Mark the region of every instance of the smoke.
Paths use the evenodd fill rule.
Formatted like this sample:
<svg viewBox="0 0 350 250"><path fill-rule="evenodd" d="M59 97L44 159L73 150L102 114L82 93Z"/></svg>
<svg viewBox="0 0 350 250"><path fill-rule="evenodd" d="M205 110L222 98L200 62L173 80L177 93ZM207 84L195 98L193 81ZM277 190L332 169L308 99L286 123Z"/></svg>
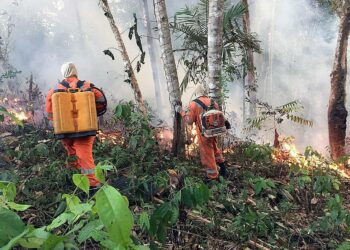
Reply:
<svg viewBox="0 0 350 250"><path fill-rule="evenodd" d="M303 117L314 120L314 126L311 128L284 121L280 127L280 133L284 135L291 135L296 137L296 142L300 148L310 145L320 151L325 152L328 144L327 109L330 87L330 78L336 45L338 21L336 17L329 16L326 12L318 8L314 0L277 0L265 1L251 0L250 4L252 31L257 33L263 50L262 54L256 56L256 66L258 75L259 97L262 101L267 101L274 106L278 106L294 100L300 100L304 107ZM268 139L273 140L272 130Z"/></svg>
<svg viewBox="0 0 350 250"><path fill-rule="evenodd" d="M104 89L108 96L112 97L118 101L123 100L133 100L133 95L130 86L123 81L127 78L119 52L113 48L117 47L116 42L106 18L97 1L75 0L61 0L25 1L1 0L0 5L0 13L8 13L2 19L11 18L10 22L13 26L10 42L10 63L17 69L22 71L22 82L32 72L36 83L38 83L44 93L62 78L60 71L61 64L66 61L73 61L77 66L80 79L87 80ZM134 40L130 41L128 37L128 31L133 22L133 13L136 13L139 20L138 24L141 35L146 35L143 24L140 0L125 1L121 0L115 0L110 2L114 17L123 37L131 60L133 60L139 56L140 52ZM155 105L153 80L151 73L151 63L148 56L148 51L146 51L146 64L142 65L141 72L137 76L142 93L151 106ZM110 47L115 57L115 61L101 52ZM147 49L145 36L142 40L144 49ZM132 65L136 65L136 59ZM153 20L155 16L151 15Z"/></svg>
<svg viewBox="0 0 350 250"><path fill-rule="evenodd" d="M327 118L327 107L330 85L330 76L335 51L338 20L316 7L314 0L250 0L251 29L258 34L263 51L262 55L255 55L255 59L258 77L258 95L260 99L274 105L280 105L298 99L305 106L304 117L314 120L314 127L308 128L285 121L280 128L280 133L284 135L292 135L296 137L296 143L301 147L309 145L323 152L328 143ZM133 95L130 88L124 81L126 77L120 55L117 50L111 50L116 58L115 62L101 52L107 48L116 47L116 43L107 21L96 1L76 0L39 0L1 0L0 5L0 14L6 12L14 26L10 41L10 63L16 68L22 71L22 78L26 77L32 72L44 93L60 79L60 65L66 61L76 62L80 78L91 81L102 88L117 100L133 100ZM114 16L123 36L131 61L140 54L135 42L127 38L128 29L133 21L132 13L136 13L139 18L139 27L141 35L147 34L143 27L141 5L139 0L112 0L111 4ZM155 106L154 89L150 59L146 55L146 63L137 75L142 93L151 106ZM229 87L227 112L236 114L241 119L242 115L242 81L238 80ZM166 1L170 19L177 10L187 5L196 4L195 0ZM166 105L165 109L169 110L165 81L163 81L163 90L166 94L163 101ZM192 91L190 86L182 101L187 104ZM152 26L156 27L153 14L153 5L149 4ZM273 141L273 135L271 130L265 139L269 141ZM179 65L179 80L183 78L183 71ZM142 40L145 50L147 42L145 36ZM241 128L237 125L236 129L239 134ZM175 45L180 42L175 40ZM243 124L241 120L237 124Z"/></svg>

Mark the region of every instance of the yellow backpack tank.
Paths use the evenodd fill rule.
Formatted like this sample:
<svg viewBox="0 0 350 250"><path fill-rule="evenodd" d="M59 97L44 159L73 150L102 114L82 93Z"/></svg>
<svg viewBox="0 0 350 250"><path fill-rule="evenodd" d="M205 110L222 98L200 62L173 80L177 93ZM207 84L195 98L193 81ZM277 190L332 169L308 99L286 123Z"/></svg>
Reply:
<svg viewBox="0 0 350 250"><path fill-rule="evenodd" d="M98 129L98 125L96 107L95 98L94 93L90 91L82 92L78 89L68 89L67 91L61 92L55 92L52 96L53 121L54 131L55 135L72 134L78 134L84 132L96 132Z"/></svg>

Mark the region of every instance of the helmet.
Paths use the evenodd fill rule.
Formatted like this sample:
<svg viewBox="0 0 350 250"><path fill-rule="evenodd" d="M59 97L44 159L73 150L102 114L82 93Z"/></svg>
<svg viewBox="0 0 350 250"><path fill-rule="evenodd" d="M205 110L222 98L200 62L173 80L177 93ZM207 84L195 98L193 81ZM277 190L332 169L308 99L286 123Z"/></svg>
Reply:
<svg viewBox="0 0 350 250"><path fill-rule="evenodd" d="M203 85L200 84L199 83L193 92L191 98L191 100L193 100L201 96L205 96L207 95L207 91L205 89Z"/></svg>
<svg viewBox="0 0 350 250"><path fill-rule="evenodd" d="M78 76L76 66L75 67L74 63L70 62L68 62L64 63L61 67L61 71L62 75L64 78L68 78L74 76Z"/></svg>

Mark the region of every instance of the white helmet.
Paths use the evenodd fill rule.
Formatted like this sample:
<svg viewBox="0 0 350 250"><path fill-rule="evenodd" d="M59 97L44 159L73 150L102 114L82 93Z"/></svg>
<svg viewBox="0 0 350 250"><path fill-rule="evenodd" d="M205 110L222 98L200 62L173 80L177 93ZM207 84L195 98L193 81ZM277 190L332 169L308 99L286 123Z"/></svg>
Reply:
<svg viewBox="0 0 350 250"><path fill-rule="evenodd" d="M195 89L192 94L191 99L192 100L193 100L201 96L205 96L207 95L207 91L205 89L203 85L199 84L198 83Z"/></svg>
<svg viewBox="0 0 350 250"><path fill-rule="evenodd" d="M75 67L74 63L70 62L68 62L64 63L61 67L61 71L62 75L64 78L68 78L74 76L78 76L76 66Z"/></svg>

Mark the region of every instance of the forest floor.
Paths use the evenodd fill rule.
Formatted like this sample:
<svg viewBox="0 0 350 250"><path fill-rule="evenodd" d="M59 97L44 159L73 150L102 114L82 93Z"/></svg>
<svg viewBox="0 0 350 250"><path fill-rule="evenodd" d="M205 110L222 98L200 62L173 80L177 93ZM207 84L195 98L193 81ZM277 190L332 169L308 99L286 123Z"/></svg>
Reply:
<svg viewBox="0 0 350 250"><path fill-rule="evenodd" d="M241 142L223 149L229 171L229 178L204 184L204 173L197 156L180 159L175 158L156 144L151 147L151 151L137 147L133 154L129 147L133 142L113 133L98 136L94 146L95 162L114 166L107 176L108 183L116 188L129 199L130 208L134 215L135 221L133 232L136 241L143 243L151 243L151 248L168 249L350 249L350 220L350 180L336 168L344 168L345 161L335 164L309 148L302 155L274 148L268 145L259 145L252 142ZM17 188L16 202L32 206L19 214L22 220L37 227L48 225L62 210L62 194L71 194L76 190L71 180L73 171L65 167L66 155L59 141L54 139L51 132L26 125L22 127L8 127L0 135L0 181L10 181L15 183ZM78 247L82 249L100 249L94 240L90 239ZM149 223L158 218L158 224L154 233ZM173 204L181 190L179 207L174 208ZM165 209L162 215L154 215L161 205ZM64 231L56 230L56 234L60 235Z"/></svg>

